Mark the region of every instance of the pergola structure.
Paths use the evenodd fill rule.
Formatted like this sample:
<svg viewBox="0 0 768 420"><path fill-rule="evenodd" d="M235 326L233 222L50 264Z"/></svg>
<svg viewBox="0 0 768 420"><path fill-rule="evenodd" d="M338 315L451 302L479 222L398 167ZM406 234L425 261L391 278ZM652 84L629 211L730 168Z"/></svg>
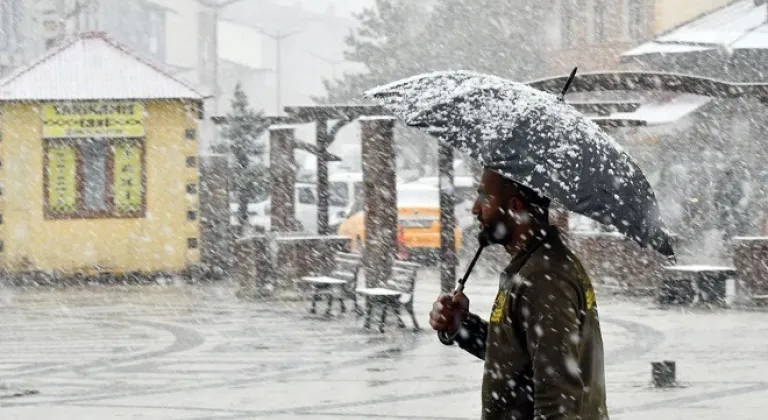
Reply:
<svg viewBox="0 0 768 420"><path fill-rule="evenodd" d="M391 258L396 246L397 219L395 157L393 131L395 120L383 107L369 105L321 105L317 106L291 106L283 108L287 115L273 118L270 130L273 188L272 205L273 231L291 231L291 223L286 223L292 216L295 175L292 150L298 148L317 154L318 234L328 235L328 162L339 159L327 152L340 129L358 118L362 124L364 197L366 210L364 264L370 271L369 285L387 277L391 270ZM579 74L572 82L568 93L611 91L650 91L687 93L717 98L736 98L750 96L768 105L768 84L734 83L686 75L656 72L596 72ZM445 188L444 180L441 184L441 289L451 291L455 283L456 257L453 241L454 231L452 188ZM589 118L604 128L623 127L641 127L647 125L647 121L630 117L611 117L612 113L631 113L641 105L635 101L580 101L571 104L582 112L597 114ZM555 94L559 93L569 75L563 75L527 82L534 88ZM439 161L440 179L453 182L452 151L448 146L439 148ZM315 123L316 144L295 141L292 125ZM567 229L567 213L561 212L557 224ZM335 122L329 129L329 121Z"/></svg>
<svg viewBox="0 0 768 420"><path fill-rule="evenodd" d="M315 106L289 106L284 108L287 124L298 124L315 123L316 143L314 150L303 149L317 155L317 168L318 218L318 234L323 235L329 234L328 215L329 200L328 187L328 169L329 155L327 151L338 133L344 126L361 117L386 115L383 109L377 106L355 105L319 105ZM329 122L333 120L337 121L329 129Z"/></svg>
<svg viewBox="0 0 768 420"><path fill-rule="evenodd" d="M573 81L568 92L574 93L621 91L650 92L666 92L697 95L711 98L734 99L750 97L768 106L768 83L738 83L690 75L659 72L619 71L617 72L595 72L579 74ZM582 112L591 112L599 114L592 120L604 127L646 126L647 122L640 119L613 116L612 113L634 112L638 107L636 103L619 101L607 102L593 102L583 101L570 104ZM562 75L528 82L531 87L554 94L559 93L568 76ZM611 124L605 124L606 120L610 120Z"/></svg>

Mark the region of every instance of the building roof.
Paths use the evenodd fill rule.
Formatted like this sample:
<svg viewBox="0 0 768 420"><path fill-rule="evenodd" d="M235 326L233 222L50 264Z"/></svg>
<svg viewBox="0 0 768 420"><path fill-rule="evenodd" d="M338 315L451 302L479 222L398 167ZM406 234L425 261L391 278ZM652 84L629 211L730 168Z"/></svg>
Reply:
<svg viewBox="0 0 768 420"><path fill-rule="evenodd" d="M661 34L652 41L641 45L620 55L627 58L653 54L674 54L695 52L720 49L726 51L745 49L768 49L768 5L756 5L754 0L739 0L671 30Z"/></svg>
<svg viewBox="0 0 768 420"><path fill-rule="evenodd" d="M79 100L134 99L204 99L202 95L194 89L171 75L158 66L100 32L92 32L79 35L53 50L35 62L0 81L0 101L29 100Z"/></svg>

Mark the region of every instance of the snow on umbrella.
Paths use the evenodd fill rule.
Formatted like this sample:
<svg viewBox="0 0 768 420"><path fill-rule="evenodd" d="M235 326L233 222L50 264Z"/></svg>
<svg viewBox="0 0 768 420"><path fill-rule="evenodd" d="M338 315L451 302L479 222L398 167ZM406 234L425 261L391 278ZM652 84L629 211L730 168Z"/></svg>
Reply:
<svg viewBox="0 0 768 420"><path fill-rule="evenodd" d="M527 85L488 75L465 71L451 71L425 74L401 80L369 90L365 95L381 102L383 106L410 126L418 127L475 159L486 168L527 186L542 195L559 202L569 210L589 217L601 223L612 226L644 247L650 247L669 258L674 256L670 238L665 229L653 190L640 169L618 144L595 124L556 96L535 89Z"/></svg>

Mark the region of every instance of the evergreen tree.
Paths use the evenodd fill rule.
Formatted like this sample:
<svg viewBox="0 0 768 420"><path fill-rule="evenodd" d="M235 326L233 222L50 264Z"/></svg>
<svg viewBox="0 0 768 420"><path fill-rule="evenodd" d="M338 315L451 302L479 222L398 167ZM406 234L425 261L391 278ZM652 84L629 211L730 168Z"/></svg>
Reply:
<svg viewBox="0 0 768 420"><path fill-rule="evenodd" d="M222 133L224 140L223 144L215 150L229 155L233 190L238 202L238 219L241 235L245 232L248 222L247 204L257 197L265 196L269 190L269 177L264 155L266 147L262 136L268 128L268 120L261 111L256 111L250 107L249 100L238 82L231 103L231 111L227 114Z"/></svg>

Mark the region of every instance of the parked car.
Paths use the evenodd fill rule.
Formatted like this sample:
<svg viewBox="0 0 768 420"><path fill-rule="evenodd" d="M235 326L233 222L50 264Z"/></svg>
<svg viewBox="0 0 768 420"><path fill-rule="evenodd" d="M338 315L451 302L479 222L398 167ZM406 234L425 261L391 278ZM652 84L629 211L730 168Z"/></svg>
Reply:
<svg viewBox="0 0 768 420"><path fill-rule="evenodd" d="M299 231L309 233L317 233L317 198L316 185L307 183L297 183L294 190L295 196L295 217L299 224ZM268 231L271 226L271 198L257 203L248 204L249 224L259 231ZM233 204L230 206L232 213L233 224L236 224L236 219L238 204ZM329 206L329 214L336 212L342 211L343 207L333 206Z"/></svg>
<svg viewBox="0 0 768 420"><path fill-rule="evenodd" d="M329 227L331 232L336 232L342 223L347 217L356 197L362 195L362 172L337 172L329 176L329 209L333 208L335 211L329 211Z"/></svg>
<svg viewBox="0 0 768 420"><path fill-rule="evenodd" d="M440 244L440 220L439 189L435 186L418 183L397 184L397 193L398 219L407 252L412 257L425 257L434 259L439 254ZM349 236L352 240L352 250L359 250L364 246L365 238L365 230L363 208L363 199L361 195L355 202L350 210L350 215L341 225L338 231L340 235ZM457 222L455 233L456 249L460 249L462 241L460 227Z"/></svg>

